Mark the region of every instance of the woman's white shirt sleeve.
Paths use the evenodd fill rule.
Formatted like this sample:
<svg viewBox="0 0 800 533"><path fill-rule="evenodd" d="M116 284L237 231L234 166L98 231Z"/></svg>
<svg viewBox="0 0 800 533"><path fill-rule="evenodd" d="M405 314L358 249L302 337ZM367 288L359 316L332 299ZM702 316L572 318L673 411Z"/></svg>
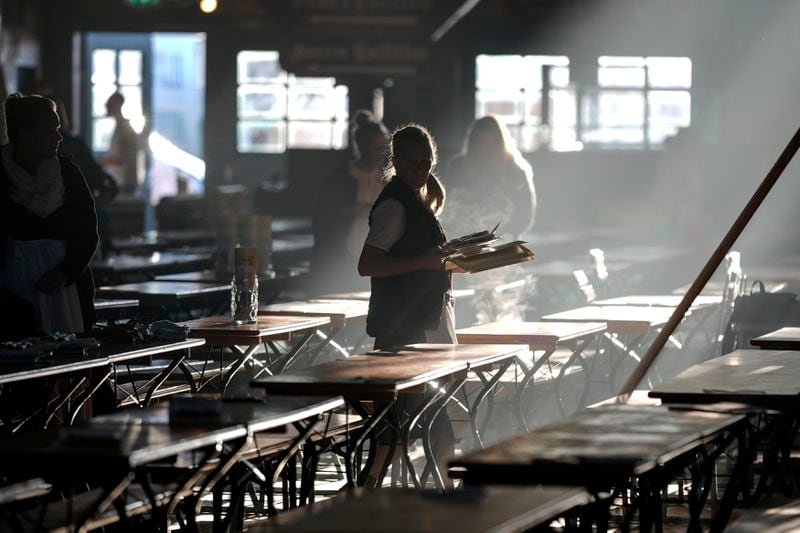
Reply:
<svg viewBox="0 0 800 533"><path fill-rule="evenodd" d="M374 210L372 214L372 222L365 243L366 244L382 250L386 252L400 239L405 230L406 218L404 209L398 200L392 199L387 199L379 204Z"/></svg>

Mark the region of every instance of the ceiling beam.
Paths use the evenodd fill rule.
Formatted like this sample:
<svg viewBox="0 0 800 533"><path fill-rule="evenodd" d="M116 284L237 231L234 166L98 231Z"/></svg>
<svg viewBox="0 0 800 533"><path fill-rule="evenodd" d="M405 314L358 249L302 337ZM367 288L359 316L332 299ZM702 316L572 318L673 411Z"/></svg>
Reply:
<svg viewBox="0 0 800 533"><path fill-rule="evenodd" d="M430 38L433 43L437 42L477 5L481 0L465 0L459 8L458 8L432 33Z"/></svg>

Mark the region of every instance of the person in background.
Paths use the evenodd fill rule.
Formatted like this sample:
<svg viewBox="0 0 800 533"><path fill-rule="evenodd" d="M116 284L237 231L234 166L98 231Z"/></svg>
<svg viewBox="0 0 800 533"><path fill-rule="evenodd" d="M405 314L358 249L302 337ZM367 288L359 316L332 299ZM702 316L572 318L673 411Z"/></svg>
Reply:
<svg viewBox="0 0 800 533"><path fill-rule="evenodd" d="M368 230L368 219L371 206L383 188L382 173L388 140L388 129L368 111L360 110L354 115L351 136L354 159L335 171L325 179L313 212L313 227L315 238L315 248L312 260L312 273L314 292L321 294L327 292L341 292L367 288L356 275L355 266Z"/></svg>
<svg viewBox="0 0 800 533"><path fill-rule="evenodd" d="M443 268L448 253L441 249L447 238L437 219L445 204L445 189L433 172L436 164L436 145L428 130L418 124L410 124L395 131L391 138L389 167L386 173L394 171L373 205L369 218L369 229L358 264L359 275L371 277L371 293L367 322L367 333L375 339L375 348L380 349L417 343L456 344L454 306L451 290L451 274ZM434 451L438 465L446 470L446 461L453 453L454 435L446 413L442 412L433 422ZM398 403L401 410L411 412L425 400L420 395L408 394ZM375 465L382 465L388 452L385 447L377 451ZM368 474L377 483L377 470Z"/></svg>
<svg viewBox="0 0 800 533"><path fill-rule="evenodd" d="M474 122L468 134L463 153L452 160L448 169L445 182L450 192L450 208L441 223L450 231L461 235L490 229L500 222L499 233L518 239L533 228L536 209L536 197L531 166L521 155L505 127L494 116L485 116Z"/></svg>
<svg viewBox="0 0 800 533"><path fill-rule="evenodd" d="M108 115L115 119L116 125L112 135L108 155L100 162L116 180L120 190L127 194L136 194L143 181L143 157L142 144L140 138L127 119L123 115L122 110L125 100L121 93L116 92L107 99L106 106Z"/></svg>
<svg viewBox="0 0 800 533"><path fill-rule="evenodd" d="M105 253L111 250L111 244L109 222L109 214L106 209L119 193L119 187L113 177L102 168L95 158L90 148L82 138L71 131L69 117L66 108L59 99L51 97L56 103L61 126L60 132L63 138L59 147L59 156L71 158L72 162L80 169L94 198L98 221L98 229L101 244L100 249Z"/></svg>
<svg viewBox="0 0 800 533"><path fill-rule="evenodd" d="M25 317L13 332L3 320L4 336L22 336L33 333L84 332L91 329L95 320L93 301L94 287L89 265L98 243L97 226L93 198L81 172L68 158L58 157L58 148L62 138L59 132L60 123L54 101L40 96L14 93L5 100L6 128L10 143L0 147L0 298L3 317L19 314Z"/></svg>

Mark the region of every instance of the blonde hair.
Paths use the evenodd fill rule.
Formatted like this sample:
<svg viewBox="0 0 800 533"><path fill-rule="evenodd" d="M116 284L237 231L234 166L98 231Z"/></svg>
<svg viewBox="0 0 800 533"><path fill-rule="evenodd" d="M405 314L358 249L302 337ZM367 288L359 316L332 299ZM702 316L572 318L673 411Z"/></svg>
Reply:
<svg viewBox="0 0 800 533"><path fill-rule="evenodd" d="M444 186L434 172L437 162L438 151L436 143L428 129L421 125L415 123L411 123L400 127L392 133L387 162L387 166L384 172L384 179L388 181L394 177L392 170L392 159L409 145L423 145L429 147L431 154L431 169L426 183L421 191L423 204L437 217L444 208L446 193Z"/></svg>

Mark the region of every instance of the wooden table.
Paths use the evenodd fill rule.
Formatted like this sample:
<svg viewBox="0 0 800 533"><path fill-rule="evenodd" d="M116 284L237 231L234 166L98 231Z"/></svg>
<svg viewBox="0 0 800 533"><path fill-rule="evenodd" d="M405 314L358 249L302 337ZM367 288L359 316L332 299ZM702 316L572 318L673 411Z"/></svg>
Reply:
<svg viewBox="0 0 800 533"><path fill-rule="evenodd" d="M775 350L800 350L800 327L784 327L777 330L758 337L751 340L751 344L762 349Z"/></svg>
<svg viewBox="0 0 800 533"><path fill-rule="evenodd" d="M629 359L638 364L647 337L668 321L673 312L673 308L663 307L655 307L612 305L603 306L597 305L591 305L544 316L541 321L550 322L604 322L607 330L603 335L609 346L608 354L609 370L608 376L609 392L615 394L617 374L622 371L624 363ZM575 360L566 362L567 369ZM587 375L587 384L592 375Z"/></svg>
<svg viewBox="0 0 800 533"><path fill-rule="evenodd" d="M618 405L608 405L585 411L566 420L544 426L482 450L451 461L450 475L471 484L573 485L586 487L592 493L608 492L612 494L606 504L627 490L629 478L639 478L640 531L647 531L660 519L661 491L671 479L682 473L685 467L703 462L704 471L709 477L716 458L747 425L748 417L744 415L719 412L690 410L671 410L666 407ZM691 504L693 525L699 526L699 515L704 503L701 495L693 494L699 499Z"/></svg>
<svg viewBox="0 0 800 533"><path fill-rule="evenodd" d="M356 339L353 343L353 350L357 350L365 344L367 337L365 327L369 306L368 302L361 300L341 299L339 300L318 300L283 302L259 307L259 314L311 317L328 317L330 321L330 330L326 332L317 329L316 334L322 340L308 353L308 360L310 364L314 362L321 352L327 347L332 347L335 351L344 356L351 356L351 350L347 347L347 343L343 346L335 340L344 331L348 324L356 324L359 331Z"/></svg>
<svg viewBox="0 0 800 533"><path fill-rule="evenodd" d="M149 281L135 283L98 287L95 292L97 296L108 298L134 298L138 300L146 312L154 318L162 318L174 312L190 314L199 307L208 307L217 313L228 307L230 291L230 283L175 282Z"/></svg>
<svg viewBox="0 0 800 533"><path fill-rule="evenodd" d="M606 324L598 322L494 322L457 330L458 342L469 344L514 343L527 344L534 355L533 365L529 366L519 359L518 364L523 368L523 377L518 386L516 402L518 419L521 430L527 431L528 427L525 415L524 391L533 380L537 371L544 365L559 346L570 345L573 352L568 360L569 364L578 359L589 376L582 355L588 346L606 331ZM560 384L569 365L563 365L554 384L554 389L557 405L563 417L565 412L560 393ZM587 378L580 404L584 406L589 390L589 382ZM538 351L543 352L537 359L534 353Z"/></svg>
<svg viewBox="0 0 800 533"><path fill-rule="evenodd" d="M800 360L796 351L752 350L737 350L726 355L692 366L650 392L650 397L659 398L664 403L705 403L731 401L773 410L779 412L780 416L771 416L763 427L757 429L749 440L751 445L741 448L735 470L747 470L754 459L759 445L766 449L762 476L755 491L755 495L761 495L767 488L767 480L774 477L788 487L793 487L794 471L789 454L796 430L800 401ZM722 499L726 509L733 506L739 486L732 483Z"/></svg>
<svg viewBox="0 0 800 533"><path fill-rule="evenodd" d="M81 409L104 384L114 376L114 386L118 386L116 367L137 360L146 359L158 354L173 353L174 368L187 357L190 349L205 344L203 339L190 339L183 341L166 341L135 344L108 344L91 351L86 355L54 355L37 363L0 364L0 400L5 428L14 433L35 418L41 427L47 427L61 407L68 407L64 424L71 424ZM41 399L44 405L21 405L17 402L12 402L11 394L23 387L28 388L31 381L40 381L48 394ZM143 406L148 403L167 377L167 373L160 376L150 384ZM56 377L61 383L56 387ZM52 383L41 381L49 378Z"/></svg>
<svg viewBox="0 0 800 533"><path fill-rule="evenodd" d="M156 252L185 247L208 245L213 245L217 237L216 232L207 230L170 230L166 231L151 231L122 238L112 238L112 249L117 252Z"/></svg>
<svg viewBox="0 0 800 533"><path fill-rule="evenodd" d="M684 297L676 295L630 295L626 296L594 301L591 305L609 306L635 306L676 308ZM699 295L692 304L691 309L695 310L715 306L722 303L722 296L708 295Z"/></svg>
<svg viewBox="0 0 800 533"><path fill-rule="evenodd" d="M666 403L707 403L727 401L744 403L784 411L791 409L800 402L800 359L795 351L756 350L737 350L726 355L692 366L650 392L651 397L659 398Z"/></svg>
<svg viewBox="0 0 800 533"><path fill-rule="evenodd" d="M419 532L438 533L446 531L473 532L514 532L532 529L540 525L545 525L567 512L589 502L591 498L585 490L565 487L489 487L484 490L458 491L452 494L433 496L406 489L385 489L370 491L351 489L331 499L310 506L280 514L262 525L256 524L248 527L248 532L276 531L289 533L312 532L344 533L349 532Z"/></svg>
<svg viewBox="0 0 800 533"><path fill-rule="evenodd" d="M219 316L200 318L183 324L190 328L189 336L204 338L209 346L229 349L236 355L236 359L229 367L222 380L222 390L226 389L237 372L250 360L262 366L258 375L265 372L270 374L275 370L282 370L297 358L300 352L314 335L317 329L330 325L330 318L325 316L313 316L258 315L256 323L236 325L229 316ZM267 352L267 361L259 362L254 357L258 347L263 344L270 349ZM274 341L286 341L290 343L290 350L283 352L275 345Z"/></svg>
<svg viewBox="0 0 800 533"><path fill-rule="evenodd" d="M403 427L403 435L400 440L404 450L404 460L416 486L421 487L409 455L410 433L427 410L435 414L454 396L465 382L467 372L500 364L499 375L518 357L529 351L525 345L452 345L416 344L392 350L378 350L313 366L305 369L257 379L251 384L273 394L308 394L312 391L318 394L341 394L356 411L367 421L363 430L352 441L348 457L348 480L352 486L355 481L355 454L367 437L372 437L375 428L393 407L399 394L419 391L421 387L432 382L448 382L448 386L438 385L429 391L429 398L421 407L401 421L402 413L394 413L395 424L389 424L392 432L396 426ZM444 485L442 475L437 468L430 442L429 428L423 428L423 446L428 463L434 472L434 480L441 489ZM365 401L387 402L382 409L377 409L371 414L365 411L361 404ZM477 401L470 410L472 420L481 404ZM485 398L488 392L481 391L479 400ZM496 385L495 381L486 385L489 390ZM383 475L389 466L384 464Z"/></svg>
<svg viewBox="0 0 800 533"><path fill-rule="evenodd" d="M85 522L112 505L134 478L143 485L151 484L147 469L154 463L168 464L187 452L197 452L191 455L193 475L184 475L178 467L170 497L165 501L150 501L153 508L168 508L180 499L189 498L188 510L196 508L200 500L228 470L233 467L243 451L253 446L253 434L284 428L291 423L299 428L299 435L290 442L287 452L293 455L309 435L319 416L343 405L341 397L281 398L271 397L263 400L231 401L219 400L219 416L172 417L166 407L126 411L96 418L89 425L71 428L60 435L39 434L0 439L0 470L4 473L19 473L40 475L58 485L69 487L77 481L87 481L103 488L102 494L81 519ZM191 529L197 530L193 513L189 510L185 515ZM165 513L154 514L156 523L170 520ZM154 485L145 489L145 494L159 494Z"/></svg>
<svg viewBox="0 0 800 533"><path fill-rule="evenodd" d="M139 301L136 299L115 299L95 298L94 305L98 321L105 322L112 322L118 319L131 318L131 314L137 311L139 307Z"/></svg>
<svg viewBox="0 0 800 533"><path fill-rule="evenodd" d="M207 253L156 252L149 255L120 254L94 262L90 266L98 284L117 284L131 282L147 281L158 275L205 269L213 266L213 254Z"/></svg>

